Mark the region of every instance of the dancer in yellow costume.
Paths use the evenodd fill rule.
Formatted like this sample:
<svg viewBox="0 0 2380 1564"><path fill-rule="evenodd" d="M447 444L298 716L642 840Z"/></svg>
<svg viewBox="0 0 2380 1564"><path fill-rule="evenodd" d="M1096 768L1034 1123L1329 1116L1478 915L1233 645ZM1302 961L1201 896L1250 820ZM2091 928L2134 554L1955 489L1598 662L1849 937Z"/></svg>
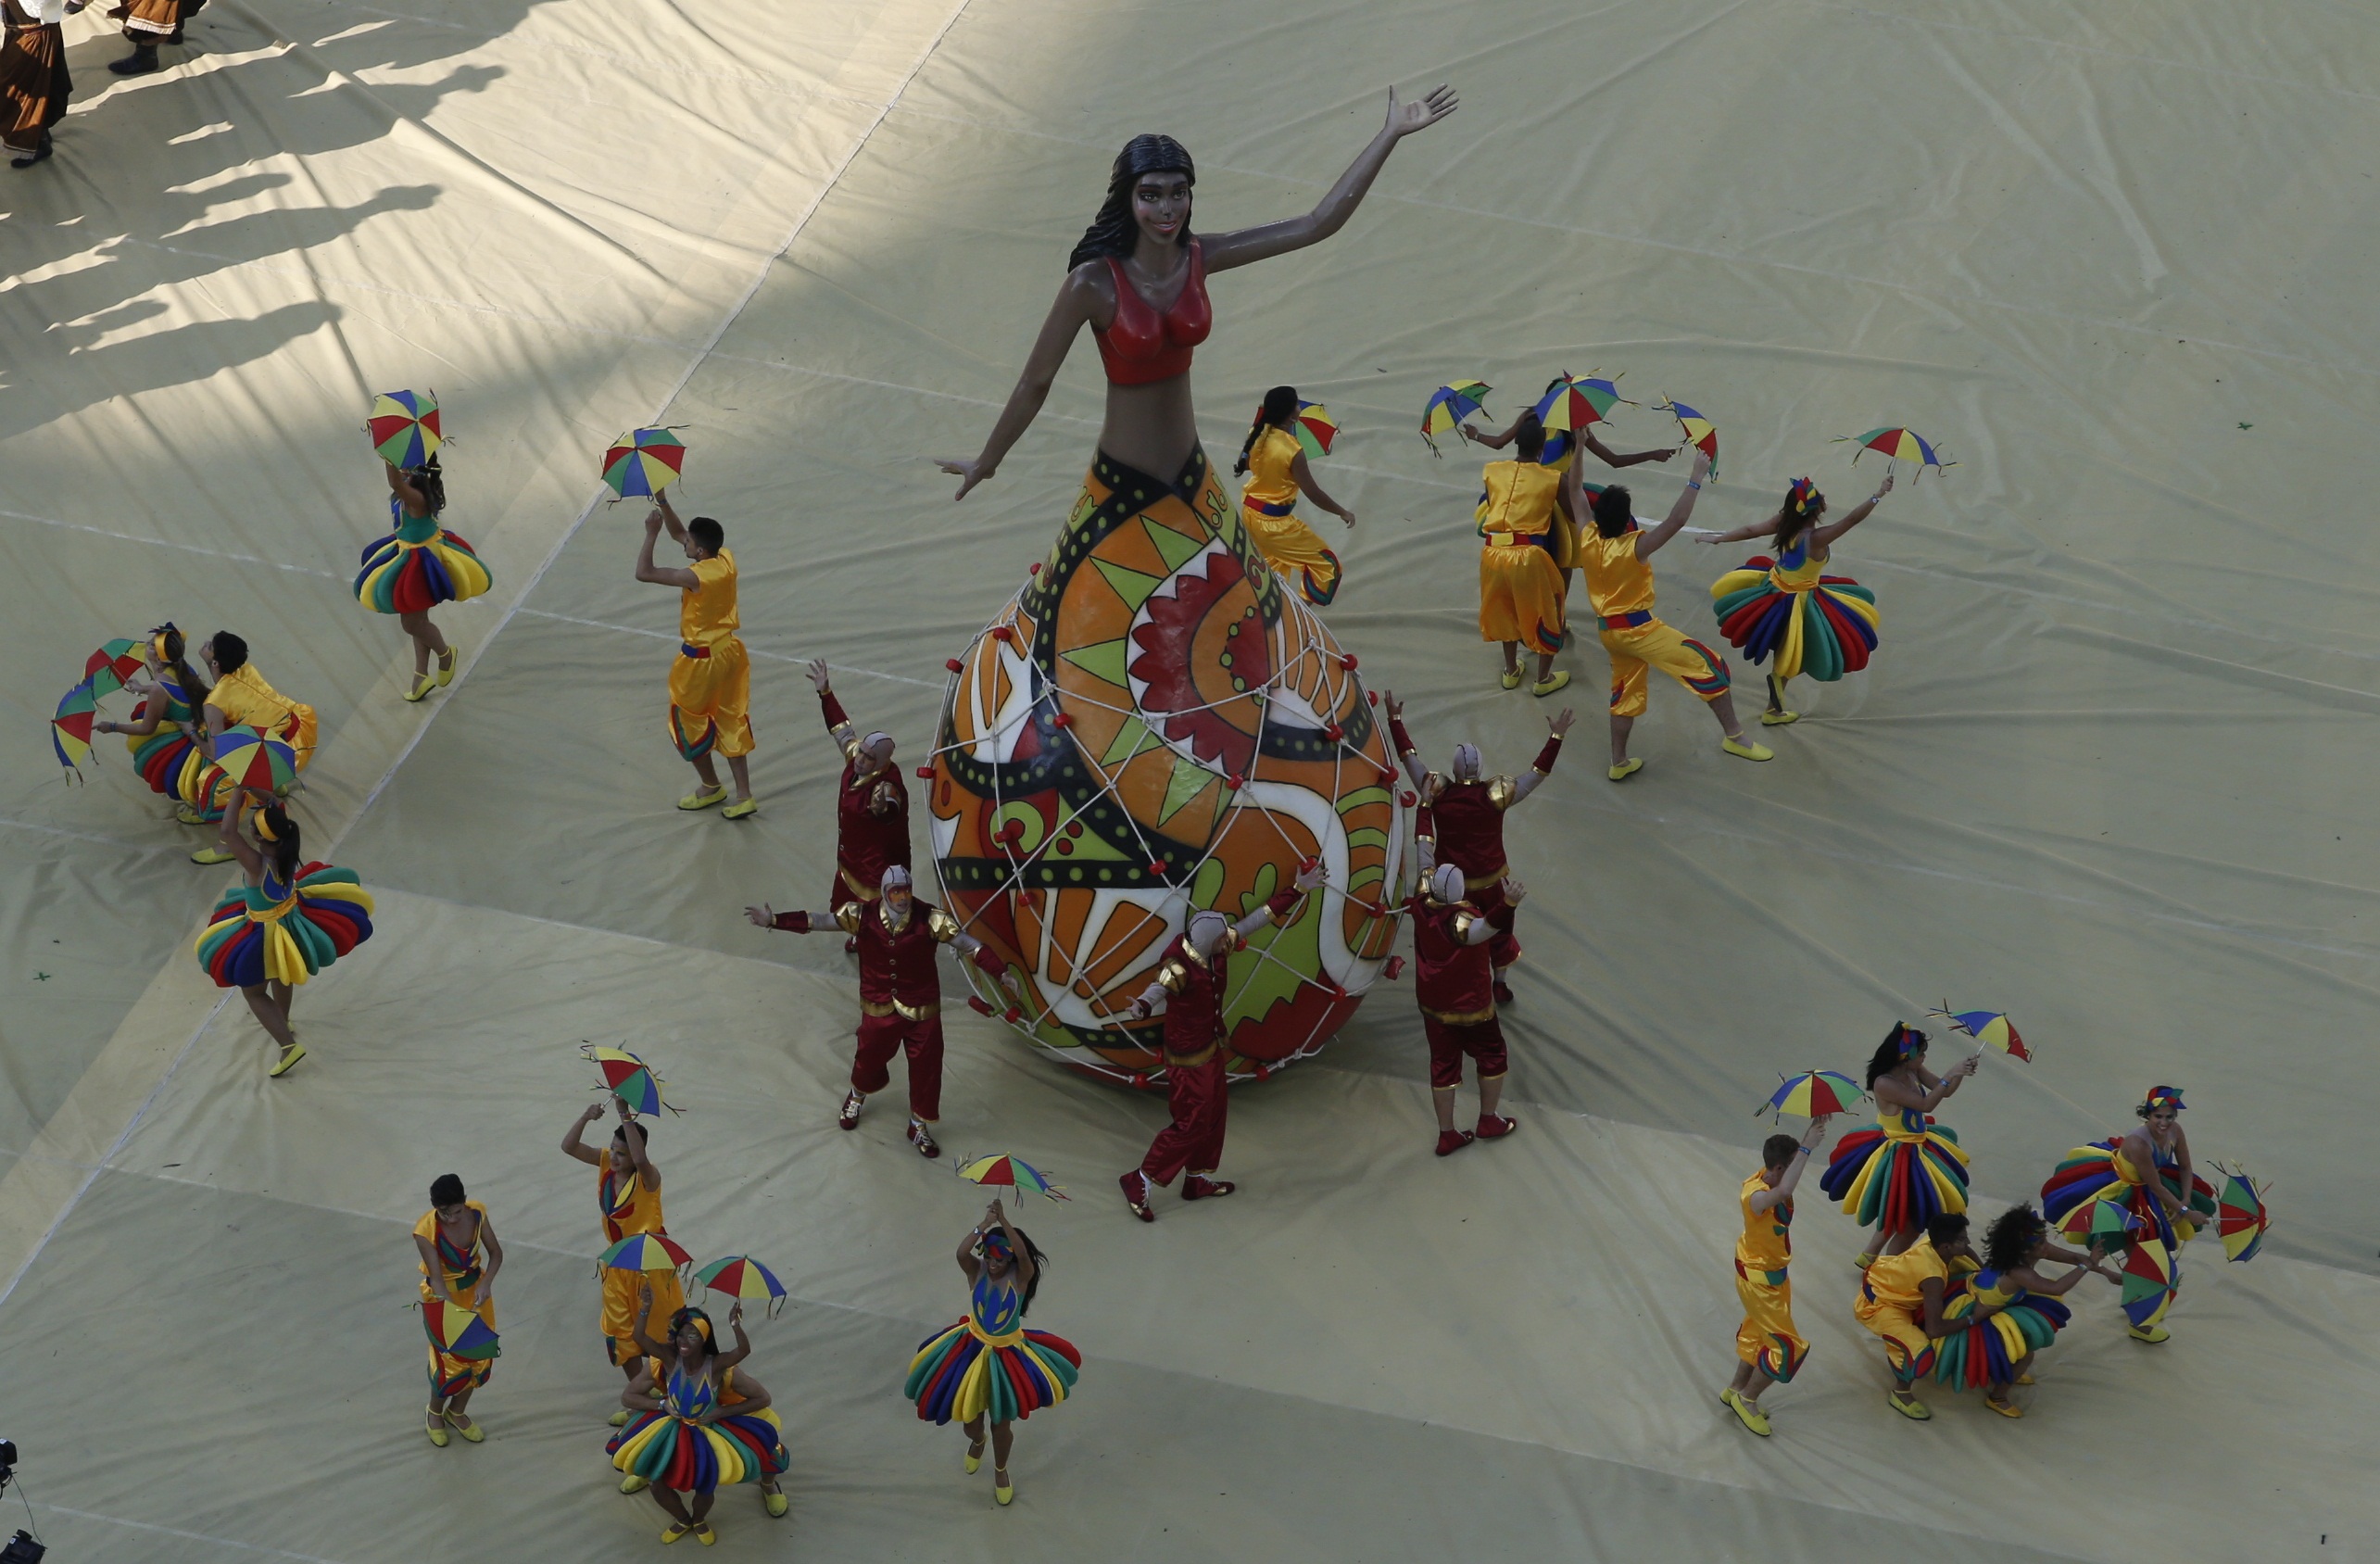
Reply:
<svg viewBox="0 0 2380 1564"><path fill-rule="evenodd" d="M505 1258L484 1204L468 1198L460 1176L449 1173L439 1176L430 1188L431 1209L418 1221L412 1234L420 1258L422 1301L444 1300L454 1307L472 1309L492 1332L497 1328L492 1286ZM472 1444L483 1443L485 1433L465 1412L473 1393L492 1377L492 1360L456 1358L433 1344L428 1348L431 1399L427 1410L427 1436L435 1446L447 1447L452 1430Z"/></svg>
<svg viewBox="0 0 2380 1564"><path fill-rule="evenodd" d="M1946 1315L1946 1303L1963 1280L1979 1264L1967 1237L1969 1223L1964 1214L1943 1214L1927 1223L1927 1236L1903 1252L1877 1260L1865 1270L1853 1311L1857 1321L1881 1339L1895 1383L1887 1401L1899 1414L1916 1420L1929 1419L1932 1411L1912 1394L1912 1385L1935 1367L1936 1343L1960 1327Z"/></svg>
<svg viewBox="0 0 2380 1564"><path fill-rule="evenodd" d="M723 1419L756 1415L767 1409L774 1396L754 1378L740 1371L740 1360L749 1348L749 1339L743 1331L740 1300L730 1309L729 1319L742 1351L717 1358L717 1402ZM644 1328L649 1321L651 1292L648 1285L640 1293L640 1307L646 1318L637 1330L647 1354L641 1373L629 1383L626 1396L664 1395L668 1385L671 1352L655 1353L663 1344L653 1341ZM770 1518L783 1518L789 1510L789 1500L779 1484L783 1465L772 1469L765 1467L756 1482L764 1511ZM634 1495L652 1485L648 1477L631 1469L619 1482L619 1492ZM779 1456L784 1455L780 1426L774 1412L768 1412L767 1421L780 1430ZM623 1434L617 1443L626 1444L630 1436Z"/></svg>
<svg viewBox="0 0 2380 1564"><path fill-rule="evenodd" d="M1578 538L1577 556L1613 673L1610 696L1611 781L1624 781L1644 764L1627 753L1634 720L1647 709L1650 668L1671 675L1705 701L1722 729L1725 753L1760 763L1774 758L1769 748L1744 738L1730 695L1730 676L1725 662L1700 642L1684 636L1654 615L1655 587L1649 559L1679 534L1691 517L1710 459L1698 451L1688 483L1669 516L1650 533L1637 530L1630 490L1615 484L1597 491L1587 509L1593 523Z"/></svg>
<svg viewBox="0 0 2380 1564"><path fill-rule="evenodd" d="M1540 463L1546 435L1533 412L1527 412L1515 426L1518 460L1491 462L1483 468L1484 493L1475 513L1482 544L1480 567L1480 625L1483 640L1502 643L1504 665L1500 682L1505 689L1517 688L1523 677L1517 653L1524 643L1538 658L1538 677L1531 693L1543 698L1569 684L1569 672L1555 673L1552 661L1566 640L1566 570L1571 565L1583 502L1574 470L1558 470Z"/></svg>
<svg viewBox="0 0 2380 1564"><path fill-rule="evenodd" d="M1700 541L1716 545L1769 536L1775 554L1756 556L1715 582L1710 590L1722 636L1757 663L1773 658L1768 675L1769 704L1761 719L1765 726L1797 722L1799 714L1783 705L1787 682L1804 672L1823 684L1865 669L1878 642L1880 618L1872 592L1851 578L1826 574L1832 545L1870 515L1894 486L1890 473L1876 492L1836 523L1822 523L1828 501L1807 476L1794 481L1777 512L1760 523L1720 533L1703 533Z"/></svg>
<svg viewBox="0 0 2380 1564"><path fill-rule="evenodd" d="M598 1191L602 1234L607 1246L633 1235L666 1233L660 1174L649 1157L646 1128L616 1095L613 1099L619 1120L608 1147L600 1152L583 1143L584 1131L603 1116L601 1104L588 1104L560 1143L564 1154L600 1169ZM683 1288L674 1272L644 1273L603 1268L600 1326L610 1360L633 1381L640 1370L642 1358L636 1337L640 1288L649 1287L653 1308L666 1316L685 1305ZM612 1426L623 1426L628 1419L624 1409L611 1418Z"/></svg>
<svg viewBox="0 0 2380 1564"><path fill-rule="evenodd" d="M737 570L719 522L705 516L682 524L663 494L645 520L645 535L636 571L636 581L681 588L681 650L670 675L669 732L679 753L695 767L701 786L677 802L680 810L703 810L728 798L713 766L713 751L727 758L737 798L722 814L732 820L748 817L758 810L750 790L747 758L755 745L749 716L749 666L747 651L738 636ZM665 525L692 562L689 568L656 566L653 557L658 536Z"/></svg>
<svg viewBox="0 0 2380 1564"><path fill-rule="evenodd" d="M674 1544L691 1532L705 1546L716 1544L717 1531L707 1521L720 1483L759 1482L771 1516L783 1515L786 1505L774 1482L789 1462L769 1391L748 1375L737 1384L737 1368L751 1351L737 1302L728 1314L737 1344L720 1353L711 1321L700 1308L680 1307L669 1318L667 1343L651 1338L646 1329L653 1300L647 1291L633 1325L636 1344L645 1355L621 1400L631 1419L606 1446L615 1469L626 1474L622 1492L648 1487L673 1522L661 1534L662 1544Z"/></svg>
<svg viewBox="0 0 2380 1564"><path fill-rule="evenodd" d="M1304 450L1291 427L1301 405L1294 386L1276 386L1267 391L1233 471L1250 476L1241 497L1241 523L1268 564L1311 605L1325 606L1334 599L1342 572L1340 559L1293 511L1301 492L1352 528L1355 523L1355 514L1331 498L1314 479Z"/></svg>
<svg viewBox="0 0 2380 1564"><path fill-rule="evenodd" d="M1757 1399L1770 1384L1790 1381L1807 1355L1807 1342L1798 1334L1791 1311L1791 1286L1788 1272L1794 1192L1814 1148L1823 1138L1830 1116L1815 1116L1800 1141L1782 1134L1770 1136L1763 1144L1763 1168L1746 1179L1738 1196L1743 1228L1735 1247L1736 1289L1745 1315L1735 1338L1740 1367L1720 1398L1749 1432L1766 1438L1772 1431Z"/></svg>
<svg viewBox="0 0 2380 1564"><path fill-rule="evenodd" d="M215 680L201 707L203 739L199 749L211 762L213 740L232 726L248 726L290 746L296 769L302 773L310 763L318 734L315 708L282 695L249 661L248 646L241 637L220 630L198 650ZM233 845L244 807L260 807L271 799L220 783L210 797L187 799L196 812L220 812L219 842L191 854L192 863L208 864L230 862L235 855Z"/></svg>
<svg viewBox="0 0 2380 1564"><path fill-rule="evenodd" d="M1978 1067L1975 1055L1959 1060L1938 1077L1925 1067L1929 1035L1897 1021L1867 1064L1866 1084L1877 1105L1877 1125L1848 1133L1838 1143L1821 1179L1821 1189L1861 1225L1875 1227L1876 1234L1856 1263L1861 1268L1908 1248L1935 1216L1965 1211L1969 1160L1953 1130L1935 1122L1933 1114Z"/></svg>

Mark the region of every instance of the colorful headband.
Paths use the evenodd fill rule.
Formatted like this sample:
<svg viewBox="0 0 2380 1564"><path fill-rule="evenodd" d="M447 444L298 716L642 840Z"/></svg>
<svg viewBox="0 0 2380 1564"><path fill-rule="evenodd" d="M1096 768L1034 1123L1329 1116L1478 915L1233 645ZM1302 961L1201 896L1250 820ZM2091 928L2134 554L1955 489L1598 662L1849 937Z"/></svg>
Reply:
<svg viewBox="0 0 2380 1564"><path fill-rule="evenodd" d="M1894 1036L1898 1058L1907 1060L1924 1049L1928 1041L1928 1035L1896 1020Z"/></svg>
<svg viewBox="0 0 2380 1564"><path fill-rule="evenodd" d="M1819 492L1811 479L1806 476L1797 478L1791 484L1786 498L1787 506L1796 513L1805 512L1812 499L1819 498Z"/></svg>
<svg viewBox="0 0 2380 1564"><path fill-rule="evenodd" d="M270 823L270 810L259 808L254 815L254 828L258 839L263 841L277 842L280 839L278 833Z"/></svg>
<svg viewBox="0 0 2380 1564"><path fill-rule="evenodd" d="M2164 1107L2170 1107L2177 1112L2185 1110L2186 1104L2183 1102L2181 1089L2161 1084L2150 1087L2144 1104L2150 1112Z"/></svg>
<svg viewBox="0 0 2380 1564"><path fill-rule="evenodd" d="M711 1322L704 1310L686 1305L675 1312L671 1322L673 1335L681 1332L691 1325L707 1343L714 1339Z"/></svg>
<svg viewBox="0 0 2380 1564"><path fill-rule="evenodd" d="M1000 1229L993 1229L984 1233L981 1242L987 1254L997 1252L1003 1255L1011 1255L1013 1252L1004 1230Z"/></svg>

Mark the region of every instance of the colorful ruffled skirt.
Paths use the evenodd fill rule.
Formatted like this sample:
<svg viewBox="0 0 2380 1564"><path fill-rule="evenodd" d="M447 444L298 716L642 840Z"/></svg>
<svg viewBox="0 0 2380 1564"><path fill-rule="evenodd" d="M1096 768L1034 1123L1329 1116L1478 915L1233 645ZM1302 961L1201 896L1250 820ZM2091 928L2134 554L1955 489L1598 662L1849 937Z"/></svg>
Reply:
<svg viewBox="0 0 2380 1564"><path fill-rule="evenodd" d="M1963 1293L1945 1302L1946 1317L1965 1321L1936 1343L1933 1378L1956 1389L1978 1389L2012 1382L2017 1375L2016 1364L2031 1354L2049 1346L2071 1318L2071 1310L2061 1300L2027 1294L1983 1319L1969 1319L1978 1305L1972 1293Z"/></svg>
<svg viewBox="0 0 2380 1564"><path fill-rule="evenodd" d="M953 1420L970 1421L988 1413L994 1423L1024 1419L1033 1411L1056 1405L1066 1397L1077 1381L1081 1355L1073 1344L1051 1333L1029 1329L1011 1333L995 1345L979 1333L969 1318L922 1342L909 1368L903 1394L916 1403L919 1417L940 1425Z"/></svg>
<svg viewBox="0 0 2380 1564"><path fill-rule="evenodd" d="M1879 615L1872 592L1847 577L1819 575L1811 586L1795 590L1779 586L1773 576L1775 560L1758 555L1719 579L1711 588L1715 611L1724 637L1756 663L1773 660L1769 672L1782 680L1805 674L1823 683L1866 668L1879 639Z"/></svg>
<svg viewBox="0 0 2380 1564"><path fill-rule="evenodd" d="M364 549L353 589L363 607L383 613L419 612L443 602L465 600L489 591L493 579L466 539L431 524L423 540L414 541L405 536L410 525L383 537Z"/></svg>
<svg viewBox="0 0 2380 1564"><path fill-rule="evenodd" d="M724 1414L707 1427L662 1411L638 1412L605 1446L616 1470L644 1478L654 1486L683 1492L706 1493L721 1485L759 1482L784 1472L789 1464L776 1412L766 1407L755 1414Z"/></svg>
<svg viewBox="0 0 2380 1564"><path fill-rule="evenodd" d="M2188 1232L2170 1232L2164 1206L2143 1186L2128 1184L2115 1167L2121 1140L2112 1138L2071 1150L2042 1188L2044 1213L2053 1229L2060 1226L2068 1216L2087 1202L2103 1199L2122 1202L2147 1230L2157 1233L2170 1242L2187 1241L2197 1230L2212 1224L2218 1208L2214 1189L2206 1179L2195 1176L2185 1203L2197 1219ZM2157 1173L2170 1195L2185 1199L2178 1172L2160 1167Z"/></svg>
<svg viewBox="0 0 2380 1564"><path fill-rule="evenodd" d="M298 986L371 937L373 902L353 871L311 862L301 868L291 896L262 910L252 906L249 887L234 887L222 897L195 945L196 957L211 979L221 988L248 988L271 980Z"/></svg>
<svg viewBox="0 0 2380 1564"><path fill-rule="evenodd" d="M1968 1160L1953 1131L1929 1118L1923 1139L1888 1140L1880 1128L1870 1127L1845 1135L1837 1145L1820 1182L1822 1191L1863 1226L1873 1226L1885 1234L1921 1228L1936 1215L1962 1213L1967 1206Z"/></svg>
<svg viewBox="0 0 2380 1564"><path fill-rule="evenodd" d="M128 744L133 765L145 783L156 793L181 799L183 773L186 764L197 752L195 744L177 726L162 724L151 734L128 736Z"/></svg>

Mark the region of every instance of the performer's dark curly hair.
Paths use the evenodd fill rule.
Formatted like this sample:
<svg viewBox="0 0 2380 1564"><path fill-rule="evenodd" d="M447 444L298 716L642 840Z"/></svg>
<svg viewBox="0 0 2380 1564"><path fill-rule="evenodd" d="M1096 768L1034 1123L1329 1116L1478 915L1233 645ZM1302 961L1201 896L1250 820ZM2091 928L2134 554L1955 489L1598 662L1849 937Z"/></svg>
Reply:
<svg viewBox="0 0 2380 1564"><path fill-rule="evenodd" d="M229 675L246 664L248 658L248 648L244 638L232 632L219 630L211 638L215 664L222 675Z"/></svg>
<svg viewBox="0 0 2380 1564"><path fill-rule="evenodd" d="M1253 444L1266 428L1284 426L1297 410L1299 400L1294 386L1279 385L1269 389L1265 396L1233 469L1235 474L1243 474L1248 471Z"/></svg>
<svg viewBox="0 0 2380 1564"><path fill-rule="evenodd" d="M1607 485L1592 494L1589 502L1591 514L1597 533L1606 539L1625 536L1634 524L1631 493L1624 485Z"/></svg>
<svg viewBox="0 0 2380 1564"><path fill-rule="evenodd" d="M1871 1089L1876 1079L1896 1068L1907 1059L1915 1057L1923 1052L1929 1040L1925 1032L1896 1021L1892 1029L1871 1055L1867 1070L1865 1084Z"/></svg>
<svg viewBox="0 0 2380 1564"><path fill-rule="evenodd" d="M1983 1247L1984 1263L1995 1271L2005 1272L2026 1265L2031 1247L2047 1233L2046 1219L2027 1205L2013 1205L1994 1219L1986 1230Z"/></svg>
<svg viewBox="0 0 2380 1564"><path fill-rule="evenodd" d="M1970 1220L1963 1213L1944 1213L1932 1217L1926 1224L1925 1230L1928 1239L1938 1250L1965 1239L1970 1228Z"/></svg>
<svg viewBox="0 0 2380 1564"><path fill-rule="evenodd" d="M1129 254L1137 241L1137 227L1131 209L1133 189L1141 175L1162 172L1180 172L1195 186L1195 168L1186 149L1170 136L1147 132L1129 140L1114 161L1106 199L1067 259L1068 271L1089 260ZM1185 246L1191 241L1190 223L1185 221L1177 242Z"/></svg>
<svg viewBox="0 0 2380 1564"><path fill-rule="evenodd" d="M433 453L422 466L408 470L406 474L421 496L426 508L426 514L434 516L443 512L447 505L442 473L437 457Z"/></svg>

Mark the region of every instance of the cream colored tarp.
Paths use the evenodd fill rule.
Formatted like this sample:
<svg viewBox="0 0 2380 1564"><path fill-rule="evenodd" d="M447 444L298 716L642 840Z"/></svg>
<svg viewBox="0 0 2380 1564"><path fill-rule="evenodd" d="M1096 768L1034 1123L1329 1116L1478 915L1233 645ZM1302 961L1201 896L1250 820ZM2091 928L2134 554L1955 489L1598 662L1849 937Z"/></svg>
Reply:
<svg viewBox="0 0 2380 1564"><path fill-rule="evenodd" d="M613 1493L600 1447L617 1379L599 1358L586 1171L554 1148L586 1095L580 1039L634 1040L690 1111L657 1129L673 1228L702 1255L749 1250L788 1281L753 1368L775 1389L795 1460L790 1520L729 1494L719 1558L2380 1558L2368 1429L2379 852L2368 430L2380 413L2380 32L2351 6L1926 1L214 0L167 73L125 82L98 6L68 24L81 95L44 168L0 180L0 1427L59 1560L641 1558L657 1545L650 1503ZM1601 779L1601 662L1570 656L1582 716L1568 759L1515 818L1532 894L1511 1020L1520 1136L1431 1157L1421 1042L1405 984L1386 985L1314 1064L1236 1097L1228 1167L1242 1192L1131 1222L1113 1177L1134 1163L1162 1106L1069 1078L963 1012L951 1027L950 1148L1015 1151L1051 1167L1074 1203L1028 1218L1053 1257L1035 1318L1087 1359L1075 1401L1023 1426L1010 1512L897 1397L908 1352L959 1310L950 1255L974 1193L898 1141L897 1094L839 1135L830 1119L847 1069L851 979L834 942L763 934L746 902L805 904L830 859L830 751L798 663L826 656L852 711L915 759L942 666L1038 559L1070 503L1097 424L1088 344L995 483L954 509L928 458L973 451L1129 134L1164 130L1200 158L1199 223L1235 226L1308 206L1373 130L1384 84L1454 80L1457 118L1400 150L1350 229L1324 248L1215 280L1218 330L1200 351L1211 451L1234 448L1261 390L1281 380L1347 428L1322 478L1363 518L1329 621L1436 753L1467 738L1516 768L1545 708L1498 690L1473 625L1474 470L1411 434L1441 381L1479 376L1504 414L1558 369L1678 395L1717 418L1723 478L1698 519L1751 520L1810 471L1842 501L1871 479L1831 436L1906 422L1959 460L1895 497L1838 554L1879 595L1885 641L1758 769L1670 685L1639 728L1636 780ZM1937 1394L1919 1429L1885 1408L1879 1356L1848 1318L1857 1233L1807 1196L1797 1227L1798 1315L1816 1349L1767 1443L1714 1399L1730 1368L1736 1184L1767 1127L1748 1116L1781 1070L1855 1067L1894 1017L1947 1000L2014 1014L2040 1056L1996 1058L1954 1104L1981 1210L2024 1195L2157 1080L2181 1082L2200 1158L2242 1157L2275 1185L2267 1254L2249 1268L2191 1255L2170 1345L2125 1341L2107 1288L2083 1294L2020 1423ZM302 994L305 1066L266 1082L259 1033L188 956L221 884L104 740L91 787L62 788L41 737L51 705L99 640L168 619L249 637L258 663L322 712L308 840L380 899L376 937ZM738 826L669 808L688 779L662 734L671 595L632 581L635 509L590 507L594 452L633 423L685 426L688 502L724 520L742 566L762 811ZM401 702L401 639L345 584L385 519L359 422L370 392L435 387L450 433L451 521L490 561L491 598L443 615L467 670L421 706ZM506 1266L487 1444L426 1444L409 1225L453 1169L495 1213ZM1706 585L1733 559L1682 541L1659 561L1665 611L1712 639ZM1644 410L1616 413L1616 442L1667 433ZM1639 509L1668 504L1675 470L1649 469Z"/></svg>

